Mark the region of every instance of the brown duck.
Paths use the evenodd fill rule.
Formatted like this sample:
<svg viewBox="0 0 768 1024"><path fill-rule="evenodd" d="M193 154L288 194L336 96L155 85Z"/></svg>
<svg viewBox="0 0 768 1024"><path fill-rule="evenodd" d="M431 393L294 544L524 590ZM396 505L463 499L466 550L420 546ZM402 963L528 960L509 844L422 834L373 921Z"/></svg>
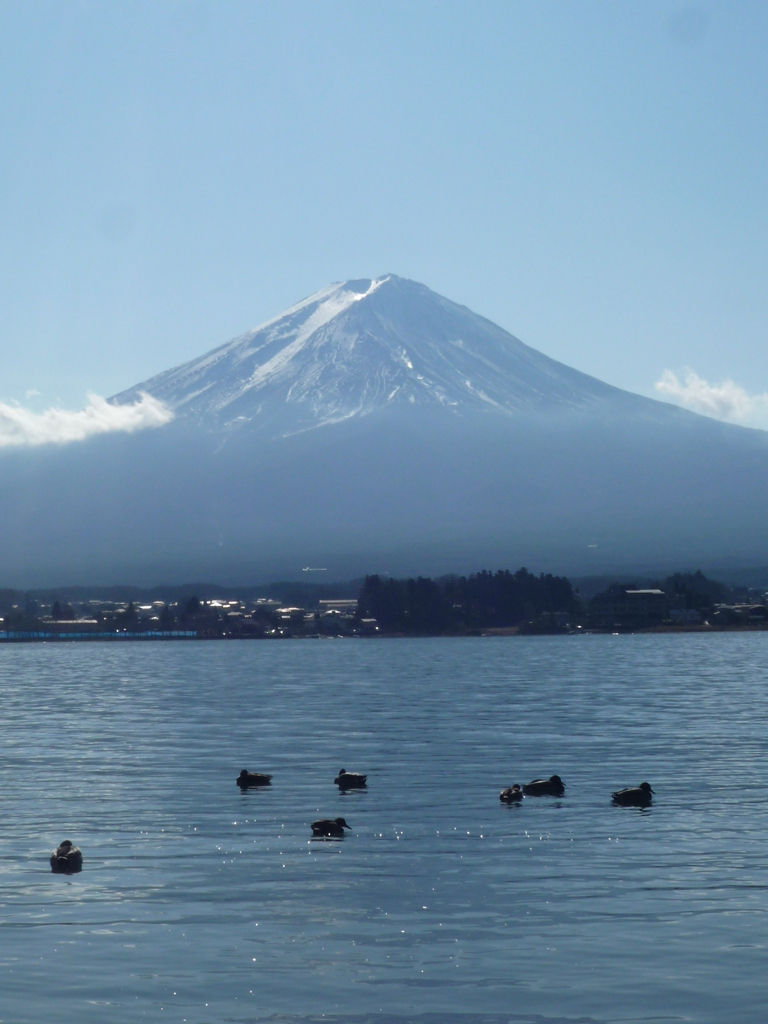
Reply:
<svg viewBox="0 0 768 1024"><path fill-rule="evenodd" d="M654 792L648 782L643 782L637 787L626 788L612 793L612 801L614 805L623 806L646 807L651 806Z"/></svg>
<svg viewBox="0 0 768 1024"><path fill-rule="evenodd" d="M334 819L321 819L311 823L312 834L316 837L342 837L344 834L344 829L352 828L348 825L343 817L338 817Z"/></svg>
<svg viewBox="0 0 768 1024"><path fill-rule="evenodd" d="M362 788L366 787L367 775L354 772L347 772L343 767L339 772L338 776L334 779L334 783L339 786L342 791L353 788Z"/></svg>
<svg viewBox="0 0 768 1024"><path fill-rule="evenodd" d="M527 796L553 796L560 797L564 795L565 785L562 781L559 775L554 775L547 779L536 779L522 787L523 793Z"/></svg>
<svg viewBox="0 0 768 1024"><path fill-rule="evenodd" d="M83 858L80 849L74 845L71 841L65 840L51 853L50 860L51 870L55 873L61 873L70 874L82 871Z"/></svg>
<svg viewBox="0 0 768 1024"><path fill-rule="evenodd" d="M243 768L236 780L237 785L242 789L268 785L271 783L272 775L255 772L250 772Z"/></svg>
<svg viewBox="0 0 768 1024"><path fill-rule="evenodd" d="M500 793L499 797L500 801L510 804L519 802L523 800L523 792L521 788L518 784L514 784L513 786L504 788Z"/></svg>

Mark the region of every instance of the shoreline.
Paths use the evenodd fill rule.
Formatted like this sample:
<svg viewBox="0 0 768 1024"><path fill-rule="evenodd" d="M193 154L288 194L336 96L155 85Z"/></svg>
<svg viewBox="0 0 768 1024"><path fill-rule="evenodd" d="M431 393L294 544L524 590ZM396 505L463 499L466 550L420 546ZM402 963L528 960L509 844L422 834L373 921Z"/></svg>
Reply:
<svg viewBox="0 0 768 1024"><path fill-rule="evenodd" d="M207 642L214 641L262 641L355 639L359 640L388 639L431 639L511 637L616 636L622 635L752 633L768 632L768 623L760 624L735 624L716 626L705 624L677 625L662 625L633 628L604 629L586 628L563 631L533 631L518 627L492 627L469 631L444 633L405 633L399 632L381 633L325 634L317 633L276 636L272 635L234 634L210 635L194 630L127 632L119 633L93 632L0 631L0 645L40 643L123 643L161 641Z"/></svg>

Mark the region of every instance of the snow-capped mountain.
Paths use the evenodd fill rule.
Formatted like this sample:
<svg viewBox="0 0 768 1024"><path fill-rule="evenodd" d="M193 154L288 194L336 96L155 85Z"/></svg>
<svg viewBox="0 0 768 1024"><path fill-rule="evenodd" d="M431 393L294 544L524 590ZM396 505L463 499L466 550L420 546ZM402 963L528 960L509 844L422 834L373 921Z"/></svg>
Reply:
<svg viewBox="0 0 768 1024"><path fill-rule="evenodd" d="M326 567L328 579L348 579L370 572L429 574L504 567L582 574L642 568L706 568L716 563L768 564L768 433L731 426L608 386L542 355L480 316L415 283L391 276L330 286L240 338L115 397L120 404L147 392L173 409L173 420L155 430L93 437L75 445L0 452L0 586L109 582L144 583L204 580L252 583L269 579L298 579L306 567Z"/></svg>
<svg viewBox="0 0 768 1024"><path fill-rule="evenodd" d="M372 280L349 281L324 288L277 317L201 357L159 375L116 397L118 403L133 401L145 391L169 405L178 415L222 423L248 422L290 432L363 416L383 407L403 404L439 406L447 410L492 410L511 413L559 407L575 407L619 393L615 389L544 356L489 321L417 283L390 275Z"/></svg>

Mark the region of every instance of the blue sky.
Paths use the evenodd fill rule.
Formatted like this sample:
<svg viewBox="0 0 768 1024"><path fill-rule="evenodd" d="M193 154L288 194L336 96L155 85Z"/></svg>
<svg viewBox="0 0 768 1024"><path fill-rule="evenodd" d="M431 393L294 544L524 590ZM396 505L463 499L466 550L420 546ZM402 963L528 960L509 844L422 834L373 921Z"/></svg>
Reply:
<svg viewBox="0 0 768 1024"><path fill-rule="evenodd" d="M767 325L768 5L761 3L598 2L400 3L109 2L25 3L0 6L0 303L0 398L36 408L84 406L86 391L108 396L229 339L332 281L392 272L418 280L488 317L543 352L621 387L650 395L665 369L683 379L687 367L712 386L729 378L752 396L768 392Z"/></svg>

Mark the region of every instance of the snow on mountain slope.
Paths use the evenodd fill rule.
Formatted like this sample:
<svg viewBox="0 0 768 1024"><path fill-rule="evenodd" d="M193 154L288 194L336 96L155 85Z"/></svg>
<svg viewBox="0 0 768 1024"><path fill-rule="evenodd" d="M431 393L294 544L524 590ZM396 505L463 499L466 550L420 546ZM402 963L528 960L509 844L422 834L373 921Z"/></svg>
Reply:
<svg viewBox="0 0 768 1024"><path fill-rule="evenodd" d="M195 360L161 374L114 398L119 403L134 401L141 391L162 400L180 416L223 423L248 422L272 426L275 432L288 433L367 414L384 406L406 404L443 406L446 410L485 409L509 413L553 407L578 407L595 400L619 396L622 392L536 352L496 325L416 283L391 275L373 280L350 281L325 288L261 326Z"/></svg>

